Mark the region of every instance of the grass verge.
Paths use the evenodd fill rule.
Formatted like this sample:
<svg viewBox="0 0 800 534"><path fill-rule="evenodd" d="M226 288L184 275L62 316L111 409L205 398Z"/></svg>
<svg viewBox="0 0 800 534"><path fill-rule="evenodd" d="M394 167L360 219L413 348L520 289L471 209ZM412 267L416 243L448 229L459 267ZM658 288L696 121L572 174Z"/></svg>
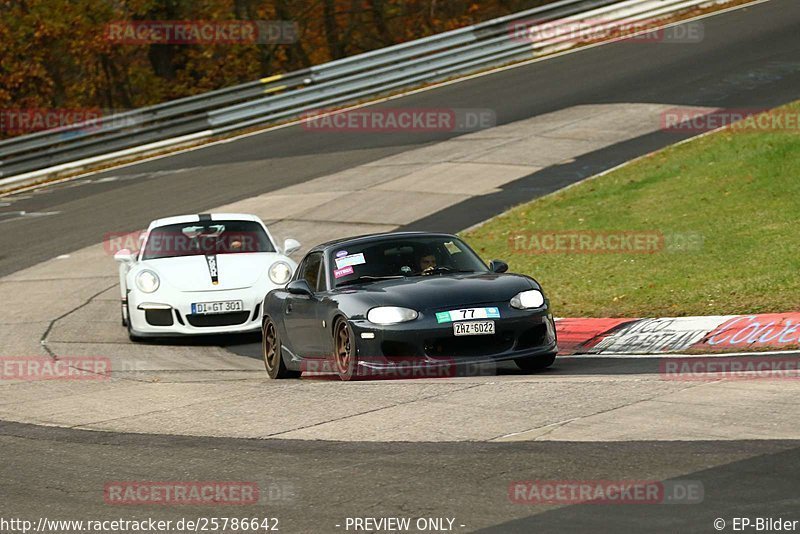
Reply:
<svg viewBox="0 0 800 534"><path fill-rule="evenodd" d="M800 310L800 131L753 132L728 129L662 150L615 171L513 209L462 235L483 257L508 259L512 271L531 275L543 284L557 317L645 317L783 312ZM615 246L620 236L633 235L647 252L598 252L604 245ZM800 114L800 102L779 109L783 112ZM561 252L551 252L556 245L551 235L561 236ZM653 236L658 236L658 245L652 246Z"/></svg>

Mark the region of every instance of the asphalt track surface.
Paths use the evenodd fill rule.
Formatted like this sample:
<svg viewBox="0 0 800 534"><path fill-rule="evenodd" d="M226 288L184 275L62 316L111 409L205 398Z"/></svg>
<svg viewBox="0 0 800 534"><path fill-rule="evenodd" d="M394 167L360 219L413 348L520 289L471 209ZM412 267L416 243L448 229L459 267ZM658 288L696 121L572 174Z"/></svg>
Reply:
<svg viewBox="0 0 800 534"><path fill-rule="evenodd" d="M733 517L766 517L796 519L800 498L796 480L800 479L800 442L778 441L576 443L572 442L530 442L514 444L463 443L345 443L148 436L54 429L4 422L0 427L4 460L0 466L3 517L66 519L178 519L182 517L278 517L282 532L343 532L346 517L454 517L457 532L713 532L714 518L724 518L730 526ZM574 505L561 507L512 503L508 495L512 481L538 480L652 480L699 481L703 484L704 500L699 504ZM103 485L114 480L186 480L188 473L192 480L260 481L261 488L273 487L272 495L257 505L236 507L114 506L104 503ZM37 458L40 467L27 463Z"/></svg>
<svg viewBox="0 0 800 534"><path fill-rule="evenodd" d="M712 520L719 517L731 524L733 516L798 518L800 499L800 443L783 441L572 443L568 442L472 443L344 443L248 440L128 435L0 423L3 460L0 464L0 517L67 519L266 515L280 518L282 532L343 531L335 526L349 516L456 517L457 531L522 532L590 531L713 532ZM704 20L705 40L697 44L614 43L406 97L382 106L492 108L501 124L580 104L619 102L662 102L679 105L740 108L771 107L800 98L800 5L794 0L776 0ZM0 218L0 276L99 241L106 232L135 230L165 213L191 212L249 197L442 140L452 133L328 135L290 127L97 175L77 181L1 199ZM508 487L512 481L532 479L676 479L701 481L705 489L705 502L693 505L580 505L563 507L518 505L508 501ZM274 482L288 497L244 510L227 508L115 507L103 503L102 485L111 480L254 480ZM545 193L682 138L676 134L657 133L587 156L569 165L543 170L479 206L462 204L410 226L456 231L512 205ZM585 362L583 373L609 373L607 361ZM20 211L58 214L29 217L13 215ZM108 175L126 178L101 183ZM188 167L197 172L170 174ZM286 409L264 405L263 410Z"/></svg>

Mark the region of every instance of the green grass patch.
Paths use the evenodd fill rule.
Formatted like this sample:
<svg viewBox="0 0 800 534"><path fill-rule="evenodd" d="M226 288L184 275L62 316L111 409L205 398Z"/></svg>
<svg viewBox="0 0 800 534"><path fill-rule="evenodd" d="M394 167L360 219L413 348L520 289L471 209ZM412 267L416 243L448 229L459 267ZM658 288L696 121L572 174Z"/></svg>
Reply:
<svg viewBox="0 0 800 534"><path fill-rule="evenodd" d="M613 172L515 208L462 235L485 259L507 259L513 272L526 273L541 282L558 317L641 317L758 313L800 311L800 134L796 132L745 133L726 130L660 151ZM664 236L663 246L651 253L535 253L548 243L535 240L548 232L560 232L564 235L582 235L586 232L632 232L650 236L654 232ZM800 102L782 108L800 113Z"/></svg>

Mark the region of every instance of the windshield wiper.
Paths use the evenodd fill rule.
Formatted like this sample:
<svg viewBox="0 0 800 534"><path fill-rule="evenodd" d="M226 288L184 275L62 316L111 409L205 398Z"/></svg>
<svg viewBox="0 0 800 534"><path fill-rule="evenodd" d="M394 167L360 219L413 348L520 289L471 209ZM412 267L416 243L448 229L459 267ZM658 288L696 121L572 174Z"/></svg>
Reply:
<svg viewBox="0 0 800 534"><path fill-rule="evenodd" d="M402 276L379 276L363 275L354 279L341 282L337 284L337 287L341 287L349 285L367 282L383 280L400 279L405 278Z"/></svg>
<svg viewBox="0 0 800 534"><path fill-rule="evenodd" d="M444 266L439 266L418 274L424 276L435 274L450 273L474 273L474 270L464 270L456 269Z"/></svg>

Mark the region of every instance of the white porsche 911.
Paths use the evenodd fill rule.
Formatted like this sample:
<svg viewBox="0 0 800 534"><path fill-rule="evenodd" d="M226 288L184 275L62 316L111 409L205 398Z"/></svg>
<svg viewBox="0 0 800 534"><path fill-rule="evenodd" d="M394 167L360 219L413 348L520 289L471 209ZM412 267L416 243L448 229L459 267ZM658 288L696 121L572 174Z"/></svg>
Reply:
<svg viewBox="0 0 800 534"><path fill-rule="evenodd" d="M260 331L261 326L261 303L271 289L283 287L290 279L298 265L287 256L301 247L295 239L285 239L283 250L279 249L263 221L254 215L238 214L201 214L172 217L153 221L140 239L140 250L134 253L127 249L119 250L114 257L119 264L123 327L127 326L131 340L149 337L239 333Z"/></svg>

